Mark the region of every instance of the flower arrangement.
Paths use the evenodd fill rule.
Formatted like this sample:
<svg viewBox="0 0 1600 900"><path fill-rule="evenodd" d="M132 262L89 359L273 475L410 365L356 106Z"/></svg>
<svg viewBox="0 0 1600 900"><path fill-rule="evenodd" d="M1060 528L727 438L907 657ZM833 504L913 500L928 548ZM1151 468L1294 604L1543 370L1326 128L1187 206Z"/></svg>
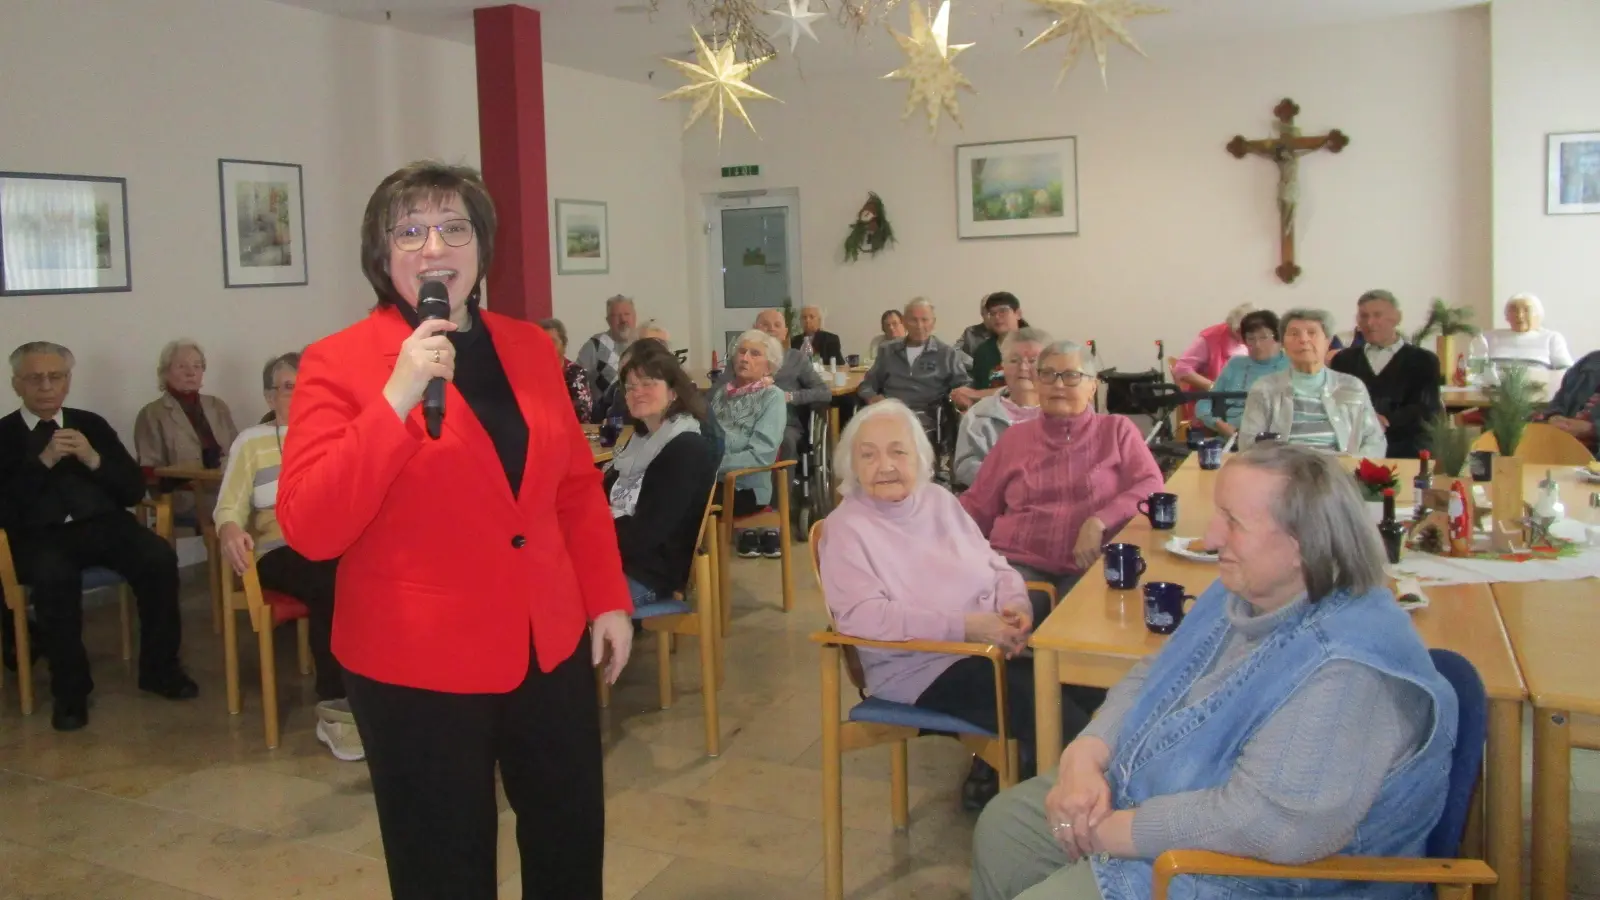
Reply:
<svg viewBox="0 0 1600 900"><path fill-rule="evenodd" d="M1386 466L1368 459L1362 459L1354 474L1364 499L1369 502L1382 501L1384 489L1398 489L1398 478L1396 468Z"/></svg>

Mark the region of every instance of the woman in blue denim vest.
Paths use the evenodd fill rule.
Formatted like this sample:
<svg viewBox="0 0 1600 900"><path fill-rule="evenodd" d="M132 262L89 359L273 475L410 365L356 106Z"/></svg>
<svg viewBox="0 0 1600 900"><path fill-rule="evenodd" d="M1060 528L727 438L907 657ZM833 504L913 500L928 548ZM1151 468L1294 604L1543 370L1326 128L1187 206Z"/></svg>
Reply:
<svg viewBox="0 0 1600 900"><path fill-rule="evenodd" d="M1206 589L1158 655L1138 664L1111 692L1094 721L1064 750L1056 772L1023 783L992 801L976 826L973 900L1131 900L1150 897L1151 860L1170 849L1199 849L1295 865L1333 854L1422 857L1427 836L1442 812L1456 732L1457 699L1384 583L1381 547L1350 477L1334 459L1303 446L1262 444L1232 458L1219 474L1206 542L1219 551L1219 580ZM1250 896L1354 897L1406 900L1432 895L1426 886L1205 878L1179 879L1173 897L1200 900Z"/></svg>

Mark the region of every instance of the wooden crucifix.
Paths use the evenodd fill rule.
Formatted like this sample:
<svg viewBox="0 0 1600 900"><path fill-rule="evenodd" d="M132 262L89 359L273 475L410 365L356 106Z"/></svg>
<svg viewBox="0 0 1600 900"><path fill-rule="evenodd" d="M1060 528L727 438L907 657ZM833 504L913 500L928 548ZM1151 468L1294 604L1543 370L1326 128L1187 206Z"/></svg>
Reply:
<svg viewBox="0 0 1600 900"><path fill-rule="evenodd" d="M1248 155L1263 156L1273 161L1279 169L1279 183L1277 200L1280 216L1281 261L1275 272L1283 283L1292 283L1302 271L1295 261L1295 215L1299 194L1298 171L1298 157L1324 149L1337 154L1349 143L1349 137L1336 128L1319 136L1303 136L1294 121L1301 109L1292 99L1285 98L1274 108L1276 137L1252 141L1237 135L1225 146L1228 152L1241 159Z"/></svg>

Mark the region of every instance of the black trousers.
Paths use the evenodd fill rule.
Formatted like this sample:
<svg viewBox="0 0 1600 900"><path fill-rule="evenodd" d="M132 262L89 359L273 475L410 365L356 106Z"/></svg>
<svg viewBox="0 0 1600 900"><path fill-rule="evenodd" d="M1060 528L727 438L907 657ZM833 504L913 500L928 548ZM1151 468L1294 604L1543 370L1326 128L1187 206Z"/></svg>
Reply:
<svg viewBox="0 0 1600 900"><path fill-rule="evenodd" d="M337 560L311 561L286 545L269 551L257 560L257 571L263 588L280 592L301 601L308 609L310 646L316 670L316 690L319 700L336 700L346 697L342 668L331 652L331 640Z"/></svg>
<svg viewBox="0 0 1600 900"><path fill-rule="evenodd" d="M372 779L393 900L492 900L497 896L496 859L498 824L495 787L496 764L514 814L525 900L601 900L604 830L602 755L595 677L589 660L587 633L570 657L546 675L531 660L529 673L519 686L507 694L449 694L381 683L351 672L344 677Z"/></svg>
<svg viewBox="0 0 1600 900"><path fill-rule="evenodd" d="M995 671L992 661L982 657L964 657L941 673L917 699L915 706L955 716L992 731L998 728L995 698ZM1032 657L1019 657L1006 661L1009 714L1009 732L1020 741L1025 773L1032 775L1035 736L1035 694ZM1064 685L1062 689L1062 738L1064 744L1071 741L1087 724L1106 696L1106 690Z"/></svg>
<svg viewBox="0 0 1600 900"><path fill-rule="evenodd" d="M179 579L176 553L169 544L126 511L119 511L19 535L14 538L13 553L20 581L29 587L45 655L50 668L52 694L56 700L82 701L94 688L82 635L82 569L98 566L113 570L129 583L137 600L139 623L139 678L159 677L179 667L181 624L178 603ZM6 639L11 640L12 624L6 616Z"/></svg>

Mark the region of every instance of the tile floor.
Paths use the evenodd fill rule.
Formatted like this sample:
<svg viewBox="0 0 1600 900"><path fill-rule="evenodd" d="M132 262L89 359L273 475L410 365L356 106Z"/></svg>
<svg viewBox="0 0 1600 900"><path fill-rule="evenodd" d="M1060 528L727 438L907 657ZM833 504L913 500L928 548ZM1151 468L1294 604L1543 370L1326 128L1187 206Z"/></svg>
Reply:
<svg viewBox="0 0 1600 900"><path fill-rule="evenodd" d="M310 682L294 674L292 640L280 640L284 737L277 752L264 749L252 645L245 648L245 711L230 718L224 705L220 640L211 635L203 594L192 584L186 591L186 663L203 688L200 700L182 705L139 694L116 655L116 612L106 605L89 612L88 639L98 686L88 730L64 736L50 731L47 702L27 720L19 717L14 678L8 676L0 706L0 898L171 900L299 897L362 900L388 897L377 822L364 766L334 761L312 735ZM723 756L705 758L695 646L686 638L676 661L678 701L670 712L657 710L653 641L643 642L604 716L608 805L607 900L817 899L821 893L819 686L817 653L806 637L826 621L808 566L796 565L797 610L779 612L776 561L734 561L735 629L727 644L726 683L721 696ZM958 809L957 790L967 766L963 751L954 741L927 737L911 749L911 828L896 835L889 821L887 751L852 753L845 761L846 887L851 900L966 898L972 817ZM1600 755L1579 751L1574 758L1573 893L1600 896ZM502 817L502 897L522 896L510 814Z"/></svg>

